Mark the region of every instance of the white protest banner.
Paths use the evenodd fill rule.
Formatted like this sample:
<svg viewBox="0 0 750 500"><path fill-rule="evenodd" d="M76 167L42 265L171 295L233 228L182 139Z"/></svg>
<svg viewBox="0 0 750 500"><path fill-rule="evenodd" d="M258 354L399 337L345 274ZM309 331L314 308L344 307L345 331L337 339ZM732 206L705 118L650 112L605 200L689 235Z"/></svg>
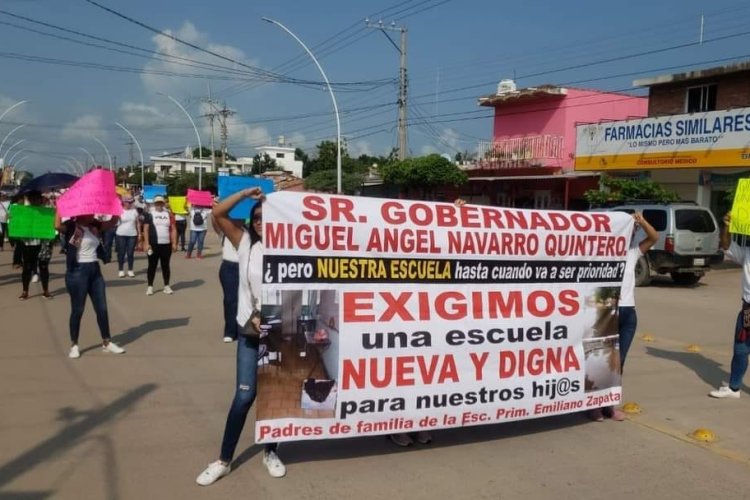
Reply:
<svg viewBox="0 0 750 500"><path fill-rule="evenodd" d="M287 192L271 193L263 205L263 310L268 354L259 361L256 442L270 442L359 436L505 422L568 413L618 404L621 397L616 306L634 221L625 213L541 211Z"/></svg>

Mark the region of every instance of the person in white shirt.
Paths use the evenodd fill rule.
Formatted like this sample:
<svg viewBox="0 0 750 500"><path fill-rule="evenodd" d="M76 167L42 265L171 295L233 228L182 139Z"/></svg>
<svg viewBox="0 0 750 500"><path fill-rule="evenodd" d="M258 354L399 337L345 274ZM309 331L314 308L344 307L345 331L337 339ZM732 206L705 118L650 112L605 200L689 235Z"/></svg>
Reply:
<svg viewBox="0 0 750 500"><path fill-rule="evenodd" d="M8 235L8 224L9 208L10 202L7 197L6 193L0 193L0 251L4 251L4 247L5 239Z"/></svg>
<svg viewBox="0 0 750 500"><path fill-rule="evenodd" d="M44 260L40 260L39 256L42 246L42 241L39 239L22 239L22 293L19 297L19 300L26 300L29 296L29 286L33 276L38 276L34 281L40 278L43 289L43 298L53 298L49 291L49 259ZM45 200L40 191L31 191L26 194L26 204L36 206L45 206Z"/></svg>
<svg viewBox="0 0 750 500"><path fill-rule="evenodd" d="M256 328L259 328L260 288L262 281L262 260L263 256L262 233L262 192L258 187L241 191L230 196L214 207L213 214L217 225L238 252L240 276L239 277L237 323L248 328L248 323L255 321ZM257 337L241 335L237 341L236 374L237 378L234 398L227 417L219 458L213 462L197 477L196 481L199 485L206 486L210 485L230 472L230 465L248 414L256 395L257 367L259 342ZM237 203L247 198L258 200L252 210L252 222L249 230L237 225L229 216L230 211ZM283 477L286 473L286 467L278 456L276 444L266 444L262 461L272 477Z"/></svg>
<svg viewBox="0 0 750 500"><path fill-rule="evenodd" d="M223 342L230 343L237 340L238 336L239 327L236 320L238 304L239 272L239 256L237 250L229 239L225 236L216 222L216 218L212 218L212 224L214 229L221 238L222 248L222 260L219 271L219 278L223 293L223 305L224 319ZM241 221L235 221L236 225L241 226Z"/></svg>
<svg viewBox="0 0 750 500"><path fill-rule="evenodd" d="M188 218L190 233L190 238L186 256L187 260L191 258L193 250L197 243L197 258L202 260L202 254L204 246L204 242L208 226L208 219L211 213L211 209L206 207L190 207Z"/></svg>
<svg viewBox="0 0 750 500"><path fill-rule="evenodd" d="M750 248L746 245L741 246L731 238L729 231L731 220L731 214L726 214L723 219L723 225L720 235L720 247L728 259L740 265L742 272L741 286L742 296L742 304L735 323L733 349L729 382L710 392L709 396L716 398L739 399L741 384L748 367L748 356L750 352Z"/></svg>
<svg viewBox="0 0 750 500"><path fill-rule="evenodd" d="M178 244L180 251L186 252L185 237L187 226L187 219L185 215L181 214L175 213L175 219L177 236Z"/></svg>
<svg viewBox="0 0 750 500"><path fill-rule="evenodd" d="M163 293L168 294L173 294L170 284L171 274L170 263L172 252L176 250L177 242L175 225L173 216L165 207L165 198L157 195L154 199L154 205L150 212L146 215L143 226L144 242L144 249L148 256L147 281L147 295L154 295L153 286L157 265L161 266L164 284Z"/></svg>
<svg viewBox="0 0 750 500"><path fill-rule="evenodd" d="M618 304L618 337L621 373L624 369L625 360L635 335L637 324L637 318L635 304L635 270L638 260L659 240L659 234L647 220L639 212L632 215L635 222L630 246L627 252L622 284ZM605 416L618 421L624 420L625 416L622 411L614 407L606 407L593 410L589 414L593 421L602 421ZM639 242L636 237L638 227L642 228L647 236Z"/></svg>
<svg viewBox="0 0 750 500"><path fill-rule="evenodd" d="M134 201L132 197L127 197L122 200L123 211L115 232L116 238L116 246L118 265L118 276L121 278L125 276L124 265L127 257L128 270L127 275L131 278L135 276L133 271L134 261L134 253L140 231L140 226L138 213L133 204Z"/></svg>
<svg viewBox="0 0 750 500"><path fill-rule="evenodd" d="M120 355L126 351L111 340L106 294L106 285L98 262L103 256L103 250L100 239L101 231L117 224L117 216L106 222L96 220L93 214L78 216L63 222L58 212L55 218L55 227L63 236L66 264L65 285L71 299L71 311L69 323L71 346L68 356L72 359L79 358L81 354L78 345L80 327L87 296L90 297L94 308L102 342L102 351Z"/></svg>

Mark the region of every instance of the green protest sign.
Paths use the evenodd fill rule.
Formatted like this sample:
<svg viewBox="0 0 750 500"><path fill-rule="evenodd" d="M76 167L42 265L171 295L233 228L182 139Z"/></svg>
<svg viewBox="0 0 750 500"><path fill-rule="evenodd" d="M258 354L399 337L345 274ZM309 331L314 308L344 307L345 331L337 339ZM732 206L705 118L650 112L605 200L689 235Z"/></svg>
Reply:
<svg viewBox="0 0 750 500"><path fill-rule="evenodd" d="M9 237L13 238L28 239L54 239L56 234L54 227L55 210L49 207L33 206L28 206L16 204L11 204L9 212L9 220L8 227Z"/></svg>

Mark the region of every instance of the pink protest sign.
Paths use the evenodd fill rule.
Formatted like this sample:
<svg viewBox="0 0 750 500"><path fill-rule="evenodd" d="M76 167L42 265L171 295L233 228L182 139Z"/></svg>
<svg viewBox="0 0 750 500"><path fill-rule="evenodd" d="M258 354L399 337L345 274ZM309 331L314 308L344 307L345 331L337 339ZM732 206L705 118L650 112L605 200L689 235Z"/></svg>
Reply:
<svg viewBox="0 0 750 500"><path fill-rule="evenodd" d="M57 202L57 210L61 217L74 217L80 215L92 214L115 215L119 216L122 212L122 206L115 190L115 178L113 172L101 169L95 169L83 176L60 197Z"/></svg>
<svg viewBox="0 0 750 500"><path fill-rule="evenodd" d="M192 206L211 207L213 206L213 194L209 191L203 191L188 189L187 194L187 200Z"/></svg>

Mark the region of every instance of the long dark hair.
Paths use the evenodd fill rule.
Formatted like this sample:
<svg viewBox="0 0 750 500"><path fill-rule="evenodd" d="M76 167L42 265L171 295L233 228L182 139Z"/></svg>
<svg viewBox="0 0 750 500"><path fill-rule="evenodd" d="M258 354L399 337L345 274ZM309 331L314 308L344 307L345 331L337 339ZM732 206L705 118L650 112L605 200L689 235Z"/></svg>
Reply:
<svg viewBox="0 0 750 500"><path fill-rule="evenodd" d="M252 208L250 212L250 221L248 229L250 237L251 246L258 242L262 242L262 238L260 234L258 234L254 227L253 222L254 213L258 210L262 210L262 201L258 200Z"/></svg>

